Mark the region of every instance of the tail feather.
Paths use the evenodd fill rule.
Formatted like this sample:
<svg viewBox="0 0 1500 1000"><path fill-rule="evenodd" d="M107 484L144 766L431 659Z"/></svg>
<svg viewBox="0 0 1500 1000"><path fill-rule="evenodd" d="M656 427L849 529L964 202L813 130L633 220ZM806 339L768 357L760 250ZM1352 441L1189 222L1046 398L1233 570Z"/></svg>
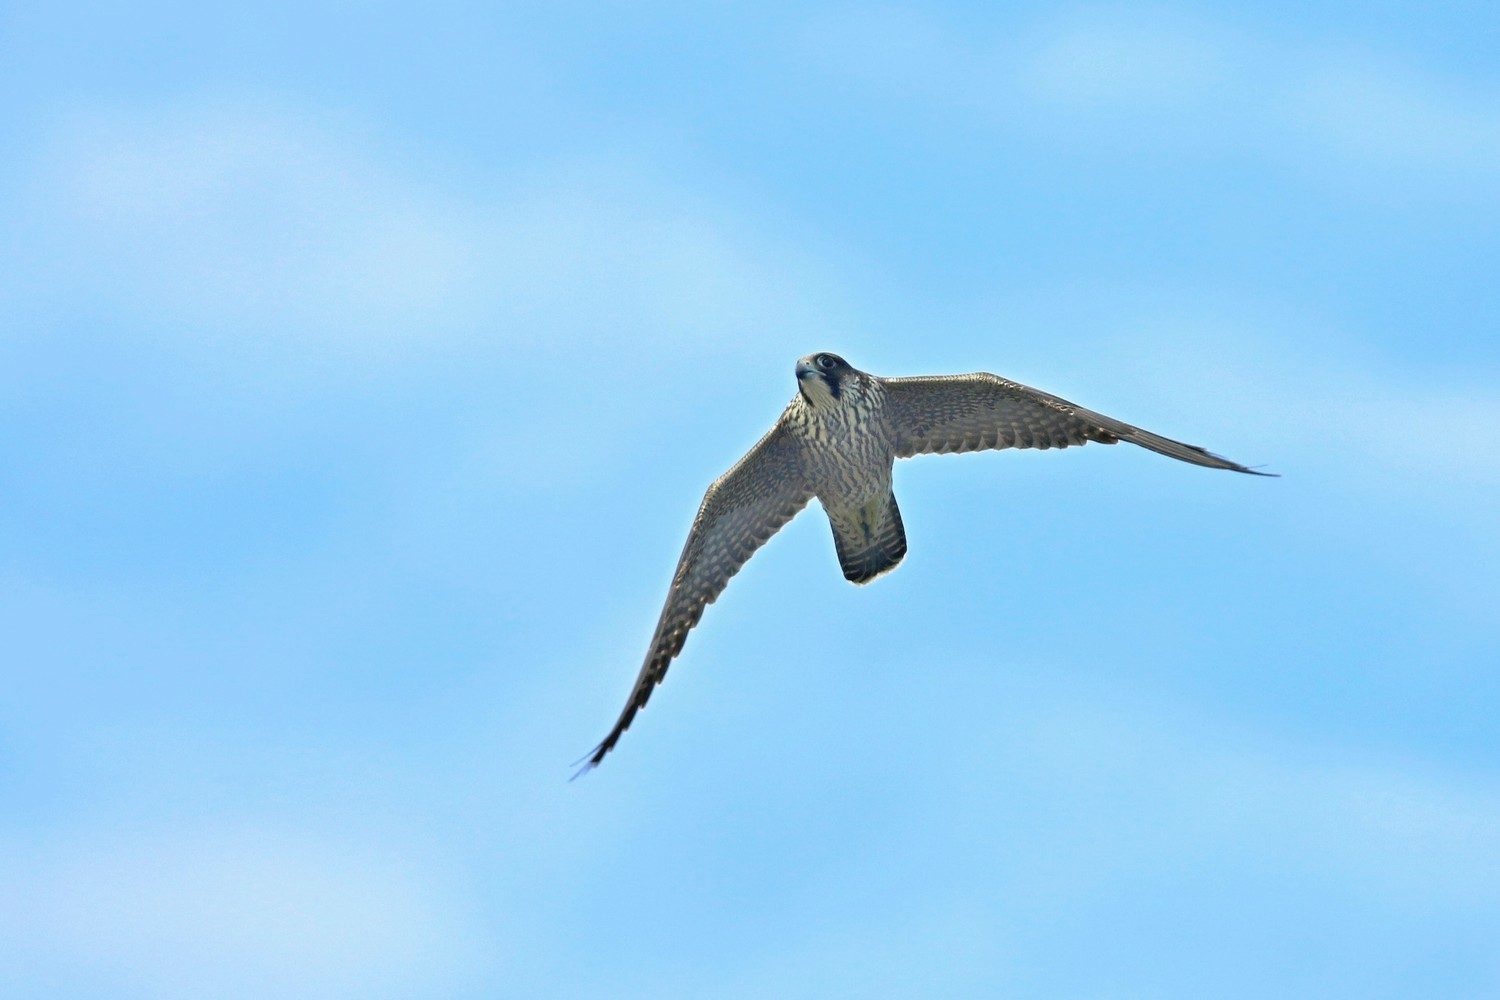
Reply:
<svg viewBox="0 0 1500 1000"><path fill-rule="evenodd" d="M828 511L839 561L846 578L855 584L863 584L898 565L906 554L907 544L901 517L894 495L848 511Z"/></svg>

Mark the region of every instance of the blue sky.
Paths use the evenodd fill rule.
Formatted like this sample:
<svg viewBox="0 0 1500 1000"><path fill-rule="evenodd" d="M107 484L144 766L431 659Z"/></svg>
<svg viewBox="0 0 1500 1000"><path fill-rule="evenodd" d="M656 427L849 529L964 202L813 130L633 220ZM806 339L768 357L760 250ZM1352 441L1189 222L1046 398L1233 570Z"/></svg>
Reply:
<svg viewBox="0 0 1500 1000"><path fill-rule="evenodd" d="M1069 5L467 4L17 4L0 15L0 615L6 648L0 731L0 992L53 998L716 997L1490 997L1500 994L1500 619L1500 444L1500 94L1492 4ZM1212 473L1128 447L914 459L895 473L912 549L900 570L862 589L844 583L816 507L776 536L709 611L665 685L602 769L570 784L568 765L604 735L634 678L701 491L764 432L794 390L792 361L826 348L879 375L990 370L1284 476L1276 481Z"/></svg>

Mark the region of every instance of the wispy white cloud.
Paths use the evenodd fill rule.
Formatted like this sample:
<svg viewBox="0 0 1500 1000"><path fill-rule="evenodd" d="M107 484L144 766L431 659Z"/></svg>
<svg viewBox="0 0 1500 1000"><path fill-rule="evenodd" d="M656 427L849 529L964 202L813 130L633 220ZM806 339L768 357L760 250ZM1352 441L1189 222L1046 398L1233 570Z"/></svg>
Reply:
<svg viewBox="0 0 1500 1000"><path fill-rule="evenodd" d="M1500 172L1500 85L1484 89L1460 86L1432 78L1389 59L1336 57L1322 61L1289 83L1285 113L1288 124L1339 157L1383 173L1407 171L1448 173L1474 184L1493 185Z"/></svg>
<svg viewBox="0 0 1500 1000"><path fill-rule="evenodd" d="M365 851L272 828L202 829L173 827L153 833L134 831L94 840L7 851L4 901L0 903L0 924L11 947L23 947L33 960L15 965L39 976L35 955L52 956L57 981L67 982L82 970L117 989L162 997L380 997L439 990L461 980L486 962L470 915L439 880L389 852Z"/></svg>
<svg viewBox="0 0 1500 1000"><path fill-rule="evenodd" d="M1359 190L1354 181L1422 187L1441 197L1494 197L1500 169L1500 84L1447 80L1399 58L1301 43L1199 18L1107 8L1054 15L1009 35L965 32L935 16L881 9L810 23L799 40L802 56L892 101L924 103L972 126L1029 131L1097 146L1175 153L1187 142L1195 155L1206 150L1306 167Z"/></svg>
<svg viewBox="0 0 1500 1000"><path fill-rule="evenodd" d="M823 308L824 285L809 279L817 265L787 235L768 234L734 207L655 173L653 167L630 157L553 162L486 182L456 181L419 168L312 114L249 103L210 104L76 115L37 163L9 234L30 272L31 296L87 294L203 344L255 345L273 358L400 359L457 345L539 349L565 342L626 349L643 342L716 355L734 352L755 332L810 324Z"/></svg>
<svg viewBox="0 0 1500 1000"><path fill-rule="evenodd" d="M1228 81L1234 71L1232 43L1206 31L1172 23L1106 19L1089 20L1080 18L1043 27L1013 50L1016 83L1031 99L1055 105L1129 110L1151 107L1174 108L1201 101L1212 88Z"/></svg>
<svg viewBox="0 0 1500 1000"><path fill-rule="evenodd" d="M52 222L51 248L62 269L82 266L86 273L54 275L105 292L165 323L192 326L200 335L247 334L272 345L373 350L393 339L432 341L435 331L429 316L451 324L458 295L472 285L475 247L462 212L439 194L363 160L306 122L247 109L201 109L173 114L131 114L78 120L41 167L42 214Z"/></svg>
<svg viewBox="0 0 1500 1000"><path fill-rule="evenodd" d="M1384 898L1446 906L1500 903L1500 860L1491 847L1500 835L1500 788L1477 775L1460 775L1425 763L1274 736L1185 707L1116 695L1111 698L1071 697L1050 710L1011 720L1000 739L1007 746L994 759L1026 760L1035 780L1105 806L1112 845L1105 859L1113 867L1133 856L1138 864L1190 865L1224 853L1290 870L1313 870ZM1085 862L1097 849L1092 832L1051 829L1044 832L1048 854L1062 863L1042 877L1086 883L1099 875Z"/></svg>

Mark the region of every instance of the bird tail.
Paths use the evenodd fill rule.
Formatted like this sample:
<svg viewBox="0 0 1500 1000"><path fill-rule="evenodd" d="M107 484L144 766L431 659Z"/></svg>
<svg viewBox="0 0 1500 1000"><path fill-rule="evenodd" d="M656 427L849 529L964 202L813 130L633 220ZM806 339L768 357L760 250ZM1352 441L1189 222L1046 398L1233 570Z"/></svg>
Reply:
<svg viewBox="0 0 1500 1000"><path fill-rule="evenodd" d="M898 565L906 554L907 544L900 512L893 493L860 507L828 512L840 563L846 579L857 584L863 584Z"/></svg>

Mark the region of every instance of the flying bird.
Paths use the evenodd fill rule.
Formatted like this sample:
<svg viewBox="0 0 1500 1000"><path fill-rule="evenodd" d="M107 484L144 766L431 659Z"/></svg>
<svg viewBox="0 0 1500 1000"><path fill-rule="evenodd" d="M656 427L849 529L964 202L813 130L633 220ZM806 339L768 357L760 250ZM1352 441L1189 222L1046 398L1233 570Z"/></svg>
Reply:
<svg viewBox="0 0 1500 1000"><path fill-rule="evenodd" d="M1052 448L1125 441L1197 466L1268 476L1194 446L1168 439L1030 387L986 373L930 377L883 378L858 370L836 354L820 353L799 359L795 369L798 391L772 429L739 462L709 487L691 528L645 660L620 717L603 741L588 756L584 771L598 765L617 744L681 650L688 633L754 552L816 496L828 516L840 565L847 580L862 585L899 565L908 547L892 484L893 460L928 453L954 453L1007 448Z"/></svg>

